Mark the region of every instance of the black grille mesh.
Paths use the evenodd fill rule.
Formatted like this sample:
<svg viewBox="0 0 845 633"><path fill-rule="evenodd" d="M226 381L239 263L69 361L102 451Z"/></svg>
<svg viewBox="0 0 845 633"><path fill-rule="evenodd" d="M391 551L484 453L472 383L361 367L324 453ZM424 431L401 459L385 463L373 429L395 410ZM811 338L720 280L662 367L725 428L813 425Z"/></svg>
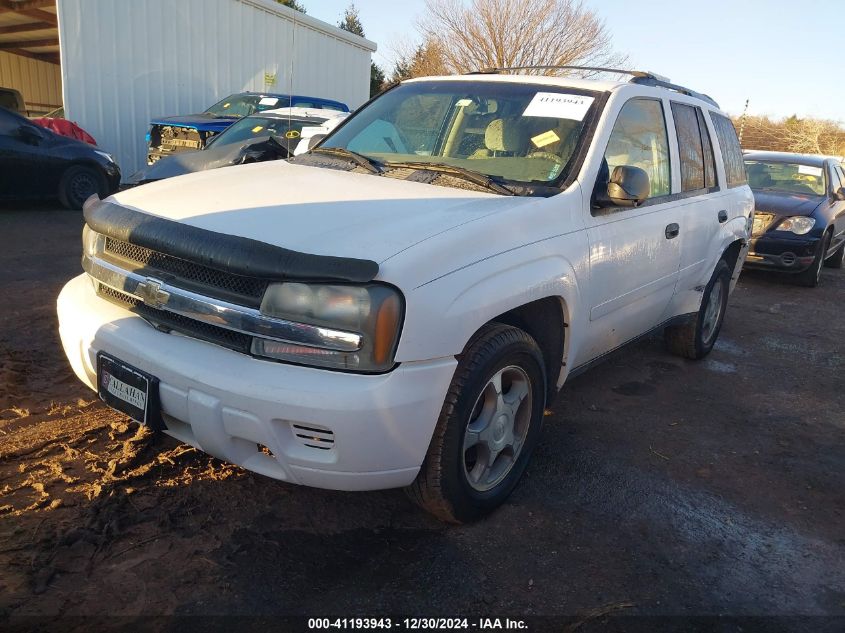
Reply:
<svg viewBox="0 0 845 633"><path fill-rule="evenodd" d="M180 315L149 307L133 297L103 285L99 283L98 294L112 302L128 307L134 312L148 320L158 327L179 332L189 336L203 340L244 353L249 353L251 348L251 336L229 330L192 319Z"/></svg>
<svg viewBox="0 0 845 633"><path fill-rule="evenodd" d="M257 307L269 283L265 280L226 273L207 266L191 262L163 253L111 238L106 238L105 249L106 253L135 263L145 268L171 275L180 281L186 281L193 285L197 285L207 290L206 294L220 298L231 299L228 295L247 298L246 304Z"/></svg>

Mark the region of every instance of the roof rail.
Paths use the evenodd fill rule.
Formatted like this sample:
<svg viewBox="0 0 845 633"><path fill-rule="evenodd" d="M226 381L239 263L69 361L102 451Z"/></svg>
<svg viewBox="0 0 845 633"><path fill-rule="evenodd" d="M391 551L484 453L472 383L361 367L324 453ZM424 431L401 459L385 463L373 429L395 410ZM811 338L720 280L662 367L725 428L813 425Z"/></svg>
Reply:
<svg viewBox="0 0 845 633"><path fill-rule="evenodd" d="M533 70L546 69L575 70L597 72L603 72L632 75L632 76L653 77L657 79L666 79L648 72L633 70L628 70L600 67L585 66L565 65L526 65L524 66L502 67L492 67L470 72L465 74L471 75L476 74L494 74L517 70Z"/></svg>
<svg viewBox="0 0 845 633"><path fill-rule="evenodd" d="M601 67L566 65L527 65L525 66L501 67L487 68L467 73L467 75L484 74L496 74L502 72L521 70L543 70L547 69L570 70L623 74L632 76L628 83L669 89L685 95L700 99L718 108L720 107L717 102L706 94L699 93L671 82L668 78L649 71L644 71Z"/></svg>
<svg viewBox="0 0 845 633"><path fill-rule="evenodd" d="M697 92L676 84L671 83L667 80L659 79L653 76L634 76L629 83L664 88L705 101L715 107L720 108L719 104L712 98L706 94Z"/></svg>

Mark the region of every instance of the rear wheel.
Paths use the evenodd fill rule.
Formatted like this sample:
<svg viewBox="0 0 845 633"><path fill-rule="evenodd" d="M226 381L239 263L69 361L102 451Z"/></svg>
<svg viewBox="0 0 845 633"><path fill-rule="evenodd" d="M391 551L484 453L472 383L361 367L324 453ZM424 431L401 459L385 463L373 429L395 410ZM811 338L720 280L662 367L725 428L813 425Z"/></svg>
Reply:
<svg viewBox="0 0 845 633"><path fill-rule="evenodd" d="M818 287L821 276L821 271L824 261L824 256L829 247L831 237L828 231L822 239L820 245L820 249L815 258L812 265L806 270L798 274L796 278L799 284L808 287Z"/></svg>
<svg viewBox="0 0 845 633"><path fill-rule="evenodd" d="M824 261L824 266L831 268L842 268L845 260L845 241L834 253L831 257Z"/></svg>
<svg viewBox="0 0 845 633"><path fill-rule="evenodd" d="M105 178L96 168L80 165L75 165L66 170L61 179L59 186L59 198L63 206L69 209L81 209L85 201L91 196L96 194L101 197L106 194L107 184Z"/></svg>
<svg viewBox="0 0 845 633"><path fill-rule="evenodd" d="M426 456L416 480L405 491L413 501L442 520L455 523L471 521L489 513L505 501L523 473L539 436L545 403L545 373L542 355L535 341L523 330L500 324L491 324L483 328L468 344L457 367Z"/></svg>
<svg viewBox="0 0 845 633"><path fill-rule="evenodd" d="M718 337L726 312L730 286L731 272L725 260L720 260L717 265L709 283L705 288L700 309L695 318L685 323L667 327L664 332L664 338L668 348L674 354L695 360L700 359L709 354Z"/></svg>

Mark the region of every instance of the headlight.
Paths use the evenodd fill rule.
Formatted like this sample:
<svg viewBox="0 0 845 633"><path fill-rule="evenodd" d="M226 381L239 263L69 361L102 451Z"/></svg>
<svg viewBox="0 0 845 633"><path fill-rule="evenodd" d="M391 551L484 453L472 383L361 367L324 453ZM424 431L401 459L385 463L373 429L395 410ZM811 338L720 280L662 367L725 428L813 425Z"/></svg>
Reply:
<svg viewBox="0 0 845 633"><path fill-rule="evenodd" d="M778 231L789 231L798 235L803 235L808 233L812 229L815 224L815 219L804 216L796 216L787 218L780 222L776 229Z"/></svg>
<svg viewBox="0 0 845 633"><path fill-rule="evenodd" d="M109 162L111 163L115 163L115 161L114 157L110 154L109 153L98 150L94 150L96 154L97 154L104 158Z"/></svg>
<svg viewBox="0 0 845 633"><path fill-rule="evenodd" d="M268 287L259 310L265 315L326 328L326 339L323 346L308 346L259 338L253 339L252 351L254 355L310 365L363 372L381 372L391 369L402 321L403 301L399 292L388 286L375 284L363 286L293 283L278 283ZM330 330L346 332L360 336L360 344L355 351L344 351L333 349Z"/></svg>

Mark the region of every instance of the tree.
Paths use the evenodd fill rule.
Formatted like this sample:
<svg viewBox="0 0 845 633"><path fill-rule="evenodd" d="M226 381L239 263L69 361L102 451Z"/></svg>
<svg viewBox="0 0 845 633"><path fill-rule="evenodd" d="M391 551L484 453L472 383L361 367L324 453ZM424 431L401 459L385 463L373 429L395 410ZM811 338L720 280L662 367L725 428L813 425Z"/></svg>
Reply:
<svg viewBox="0 0 845 633"><path fill-rule="evenodd" d="M383 88L386 79L383 71L375 62L371 62L370 85L370 97L372 97L379 93Z"/></svg>
<svg viewBox="0 0 845 633"><path fill-rule="evenodd" d="M782 120L773 120L765 116L745 116L742 144L743 148L770 151L782 151L799 153L824 154L838 156L845 156L845 129L839 124L833 121L810 118L798 118L795 114Z"/></svg>
<svg viewBox="0 0 845 633"><path fill-rule="evenodd" d="M584 7L582 0L470 0L468 5L460 0L427 0L427 11L419 25L424 42L435 42L445 70L451 73L463 73L485 68L542 65L572 65L618 67L627 62L627 58L615 52L611 45L611 37L603 21L592 11ZM559 74L553 70L542 70L536 74Z"/></svg>
<svg viewBox="0 0 845 633"><path fill-rule="evenodd" d="M293 9L302 13L306 13L306 9L296 0L276 0L277 3L281 4Z"/></svg>
<svg viewBox="0 0 845 633"><path fill-rule="evenodd" d="M360 19L358 10L353 1L345 11L344 15L341 21L338 25L341 29L365 38L363 27L360 20Z"/></svg>
<svg viewBox="0 0 845 633"><path fill-rule="evenodd" d="M390 83L397 83L406 79L417 77L450 74L450 70L447 67L443 51L439 40L429 37L422 43L409 52L400 52L394 68Z"/></svg>
<svg viewBox="0 0 845 633"><path fill-rule="evenodd" d="M353 1L345 11L342 19L338 24L339 28L348 32L352 33L361 37L365 37L363 26L360 19L358 10ZM385 81L385 76L383 71L375 62L371 62L370 81L370 95L371 97L380 92Z"/></svg>

